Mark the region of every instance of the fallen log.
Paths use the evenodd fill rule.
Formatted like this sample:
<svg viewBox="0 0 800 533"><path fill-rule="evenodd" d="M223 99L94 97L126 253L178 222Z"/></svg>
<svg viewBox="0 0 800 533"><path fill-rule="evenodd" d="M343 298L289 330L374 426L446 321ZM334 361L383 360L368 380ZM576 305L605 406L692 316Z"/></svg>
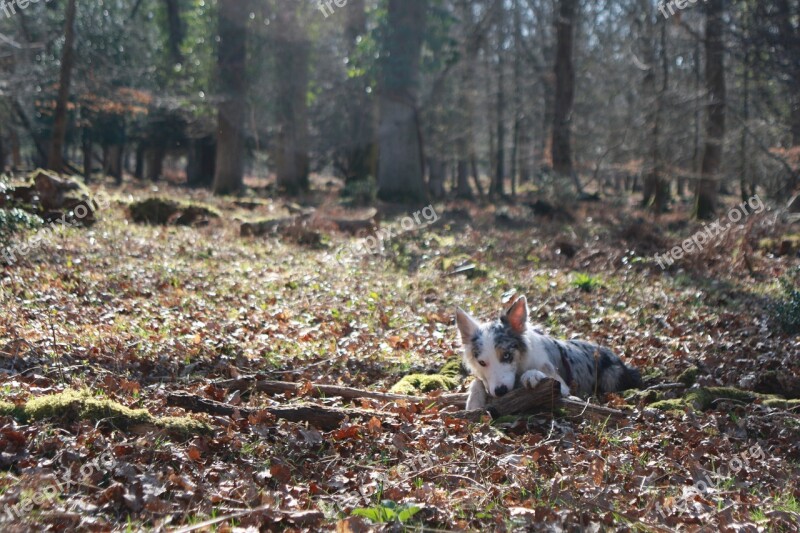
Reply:
<svg viewBox="0 0 800 533"><path fill-rule="evenodd" d="M352 400L364 398L389 402L406 401L412 403L433 403L444 406L451 405L463 409L466 403L466 394L447 394L439 396L425 397L371 391L343 386L319 384L298 383L262 380L254 376L214 382L213 385L232 391L246 391L261 392L271 395L280 394L307 395L313 397L340 397L346 400Z"/></svg>
<svg viewBox="0 0 800 533"><path fill-rule="evenodd" d="M180 407L189 411L206 413L224 416L240 416L247 417L264 412L270 413L277 418L295 422L306 422L327 431L338 428L341 423L350 418L359 418L369 420L374 416L384 421L393 415L384 412L350 408L337 408L313 404L304 404L295 406L254 408L240 407L208 399L187 392L175 392L167 395L167 405L175 407Z"/></svg>
<svg viewBox="0 0 800 533"><path fill-rule="evenodd" d="M492 399L486 411L481 410L468 416L464 410L455 415L474 420L480 419L487 411L495 418L507 415L527 413L548 413L552 415L561 410L567 418L589 418L599 421L610 419L616 422L626 420L628 415L623 411L596 405L573 398L562 398L557 392L554 380L545 380L535 389L516 389L504 397ZM270 395L281 394L307 395L314 397L339 397L348 400L365 398L388 402L405 401L411 403L435 404L441 407L452 406L462 410L466 407L467 394L447 394L425 397L378 392L333 385L297 383L261 380L256 377L246 377L216 382L216 386L231 390L263 392Z"/></svg>

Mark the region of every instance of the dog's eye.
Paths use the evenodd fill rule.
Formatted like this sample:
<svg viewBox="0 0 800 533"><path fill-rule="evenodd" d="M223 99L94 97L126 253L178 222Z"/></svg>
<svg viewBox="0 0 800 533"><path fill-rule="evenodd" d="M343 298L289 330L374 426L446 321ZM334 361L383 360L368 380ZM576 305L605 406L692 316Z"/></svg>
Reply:
<svg viewBox="0 0 800 533"><path fill-rule="evenodd" d="M505 352L502 357L502 361L505 363L510 363L513 359L514 356L512 352Z"/></svg>
<svg viewBox="0 0 800 533"><path fill-rule="evenodd" d="M478 362L480 366L485 367L487 366L486 362L484 361L480 361Z"/></svg>

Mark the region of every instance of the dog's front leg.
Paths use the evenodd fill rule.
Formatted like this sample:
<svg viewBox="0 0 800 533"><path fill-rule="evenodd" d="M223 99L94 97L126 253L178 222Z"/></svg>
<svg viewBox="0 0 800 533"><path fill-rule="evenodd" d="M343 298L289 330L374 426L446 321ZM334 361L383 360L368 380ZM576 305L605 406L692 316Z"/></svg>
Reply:
<svg viewBox="0 0 800 533"><path fill-rule="evenodd" d="M486 408L487 402L487 392L481 380L475 378L469 389L468 397L466 405L466 410L473 410Z"/></svg>
<svg viewBox="0 0 800 533"><path fill-rule="evenodd" d="M523 386L532 389L536 387L542 380L549 378L556 379L559 383L561 396L566 397L570 396L570 390L553 365L548 362L543 369L544 371L534 369L523 373L520 379Z"/></svg>

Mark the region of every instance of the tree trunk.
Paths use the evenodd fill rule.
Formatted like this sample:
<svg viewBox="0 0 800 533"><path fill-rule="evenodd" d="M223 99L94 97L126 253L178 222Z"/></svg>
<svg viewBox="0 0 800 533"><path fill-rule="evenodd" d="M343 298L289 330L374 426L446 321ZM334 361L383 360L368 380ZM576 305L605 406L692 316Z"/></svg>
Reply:
<svg viewBox="0 0 800 533"><path fill-rule="evenodd" d="M276 45L277 71L281 73L278 79L277 113L279 131L277 137L275 158L278 186L290 194L305 192L309 189L309 140L307 98L309 77L310 43L297 19L297 15L292 8L288 8L280 13L281 28L280 37Z"/></svg>
<svg viewBox="0 0 800 533"><path fill-rule="evenodd" d="M375 141L375 121L374 98L367 91L370 79L366 76L355 76L348 79L346 107L349 135L344 148L344 175L347 182L364 181L371 177L375 179L377 168L377 147ZM347 37L348 57L354 56L359 38L367 33L367 21L365 0L351 0L347 7L345 32Z"/></svg>
<svg viewBox="0 0 800 533"><path fill-rule="evenodd" d="M147 179L154 182L159 180L163 173L163 163L166 156L166 148L162 145L148 147L146 154L146 175Z"/></svg>
<svg viewBox="0 0 800 533"><path fill-rule="evenodd" d="M9 133L11 145L11 155L12 171L17 171L22 167L21 148L19 138L15 129L11 129Z"/></svg>
<svg viewBox="0 0 800 533"><path fill-rule="evenodd" d="M108 154L109 159L108 163L109 167L109 174L114 178L117 185L121 185L123 180L123 163L124 145L120 144L114 144L109 147Z"/></svg>
<svg viewBox="0 0 800 533"><path fill-rule="evenodd" d="M505 178L505 113L506 109L505 92L505 52L504 48L505 32L505 8L502 4L497 10L498 15L497 28L497 77L498 83L496 97L496 133L497 141L495 157L495 171L490 190L490 196L505 196L504 184Z"/></svg>
<svg viewBox="0 0 800 533"><path fill-rule="evenodd" d="M724 0L708 0L707 9L705 44L706 56L706 69L705 76L708 95L706 126L706 142L704 148L700 179L697 188L694 214L698 219L705 220L713 219L716 211L716 200L725 133L725 122L726 92L724 58Z"/></svg>
<svg viewBox="0 0 800 533"><path fill-rule="evenodd" d="M179 64L183 62L183 56L181 50L181 46L185 36L184 25L181 18L180 4L179 0L164 0L167 18L167 22L169 53L170 58L173 64Z"/></svg>
<svg viewBox="0 0 800 533"><path fill-rule="evenodd" d="M380 108L378 181L380 198L387 201L425 202L428 198L424 182L424 159L421 134L417 111L417 86L419 74L420 58L428 0L388 0L388 26L384 46L386 53L383 57Z"/></svg>
<svg viewBox="0 0 800 533"><path fill-rule="evenodd" d="M187 185L191 187L204 188L209 188L213 185L216 151L216 146L214 138L210 136L198 139L192 139L189 145L187 161Z"/></svg>
<svg viewBox="0 0 800 533"><path fill-rule="evenodd" d="M575 76L573 64L574 29L577 16L578 0L559 0L556 18L556 56L554 72L555 76L555 97L553 115L551 152L553 164L553 170L562 177L574 177L571 147L571 126L574 98L574 90ZM580 187L578 182L578 188L580 193Z"/></svg>
<svg viewBox="0 0 800 533"><path fill-rule="evenodd" d="M54 117L53 133L48 162L48 168L57 172L61 172L64 166L63 153L67 127L67 111L74 58L75 24L76 12L76 0L68 0L65 19L65 39L63 47L60 71L58 92Z"/></svg>
<svg viewBox="0 0 800 533"><path fill-rule="evenodd" d="M135 163L134 174L135 178L140 180L144 179L145 165L145 155L147 151L147 147L145 141L140 141L137 145L135 153Z"/></svg>
<svg viewBox="0 0 800 533"><path fill-rule="evenodd" d="M660 149L661 135L661 126L664 103L668 89L669 74L666 44L666 24L660 20L660 56L662 67L662 86L660 91L656 91L656 58L655 25L658 17L655 13L651 13L647 3L644 3L647 17L645 35L645 56L648 66L644 81L644 94L647 99L649 108L647 119L650 125L650 164L645 176L642 206L648 207L658 214L666 211L669 200L669 182L663 178L663 163Z"/></svg>
<svg viewBox="0 0 800 533"><path fill-rule="evenodd" d="M444 198L445 194L445 185L447 170L447 166L444 160L437 157L430 157L428 166L429 168L429 190L431 197L438 200Z"/></svg>
<svg viewBox="0 0 800 533"><path fill-rule="evenodd" d="M221 93L218 108L217 149L214 183L214 193L221 195L238 193L243 187L245 144L245 136L244 127L246 115L245 109L246 93L246 54L247 26L249 15L247 3L240 0L220 0L218 6L219 41L218 48L217 74Z"/></svg>
<svg viewBox="0 0 800 533"><path fill-rule="evenodd" d="M92 131L88 128L83 128L82 135L82 142L83 164L84 177L87 183L91 180L93 162L92 161L92 153L93 149L92 138Z"/></svg>

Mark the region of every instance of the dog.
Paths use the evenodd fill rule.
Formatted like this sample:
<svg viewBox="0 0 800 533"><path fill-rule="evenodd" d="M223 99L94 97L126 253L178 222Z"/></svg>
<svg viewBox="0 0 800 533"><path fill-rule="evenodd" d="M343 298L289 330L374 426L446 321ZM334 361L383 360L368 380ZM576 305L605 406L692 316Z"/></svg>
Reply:
<svg viewBox="0 0 800 533"><path fill-rule="evenodd" d="M520 296L498 320L481 324L461 308L457 308L456 321L462 339L464 364L476 378L470 387L466 408L470 410L485 408L489 397L501 397L515 388L524 387L533 388L542 380L549 377L559 381L561 396L570 396L573 392L578 396L588 396L642 387L641 373L636 369L625 364L610 349L579 340L560 341L533 329L529 322L529 312L526 296Z"/></svg>

